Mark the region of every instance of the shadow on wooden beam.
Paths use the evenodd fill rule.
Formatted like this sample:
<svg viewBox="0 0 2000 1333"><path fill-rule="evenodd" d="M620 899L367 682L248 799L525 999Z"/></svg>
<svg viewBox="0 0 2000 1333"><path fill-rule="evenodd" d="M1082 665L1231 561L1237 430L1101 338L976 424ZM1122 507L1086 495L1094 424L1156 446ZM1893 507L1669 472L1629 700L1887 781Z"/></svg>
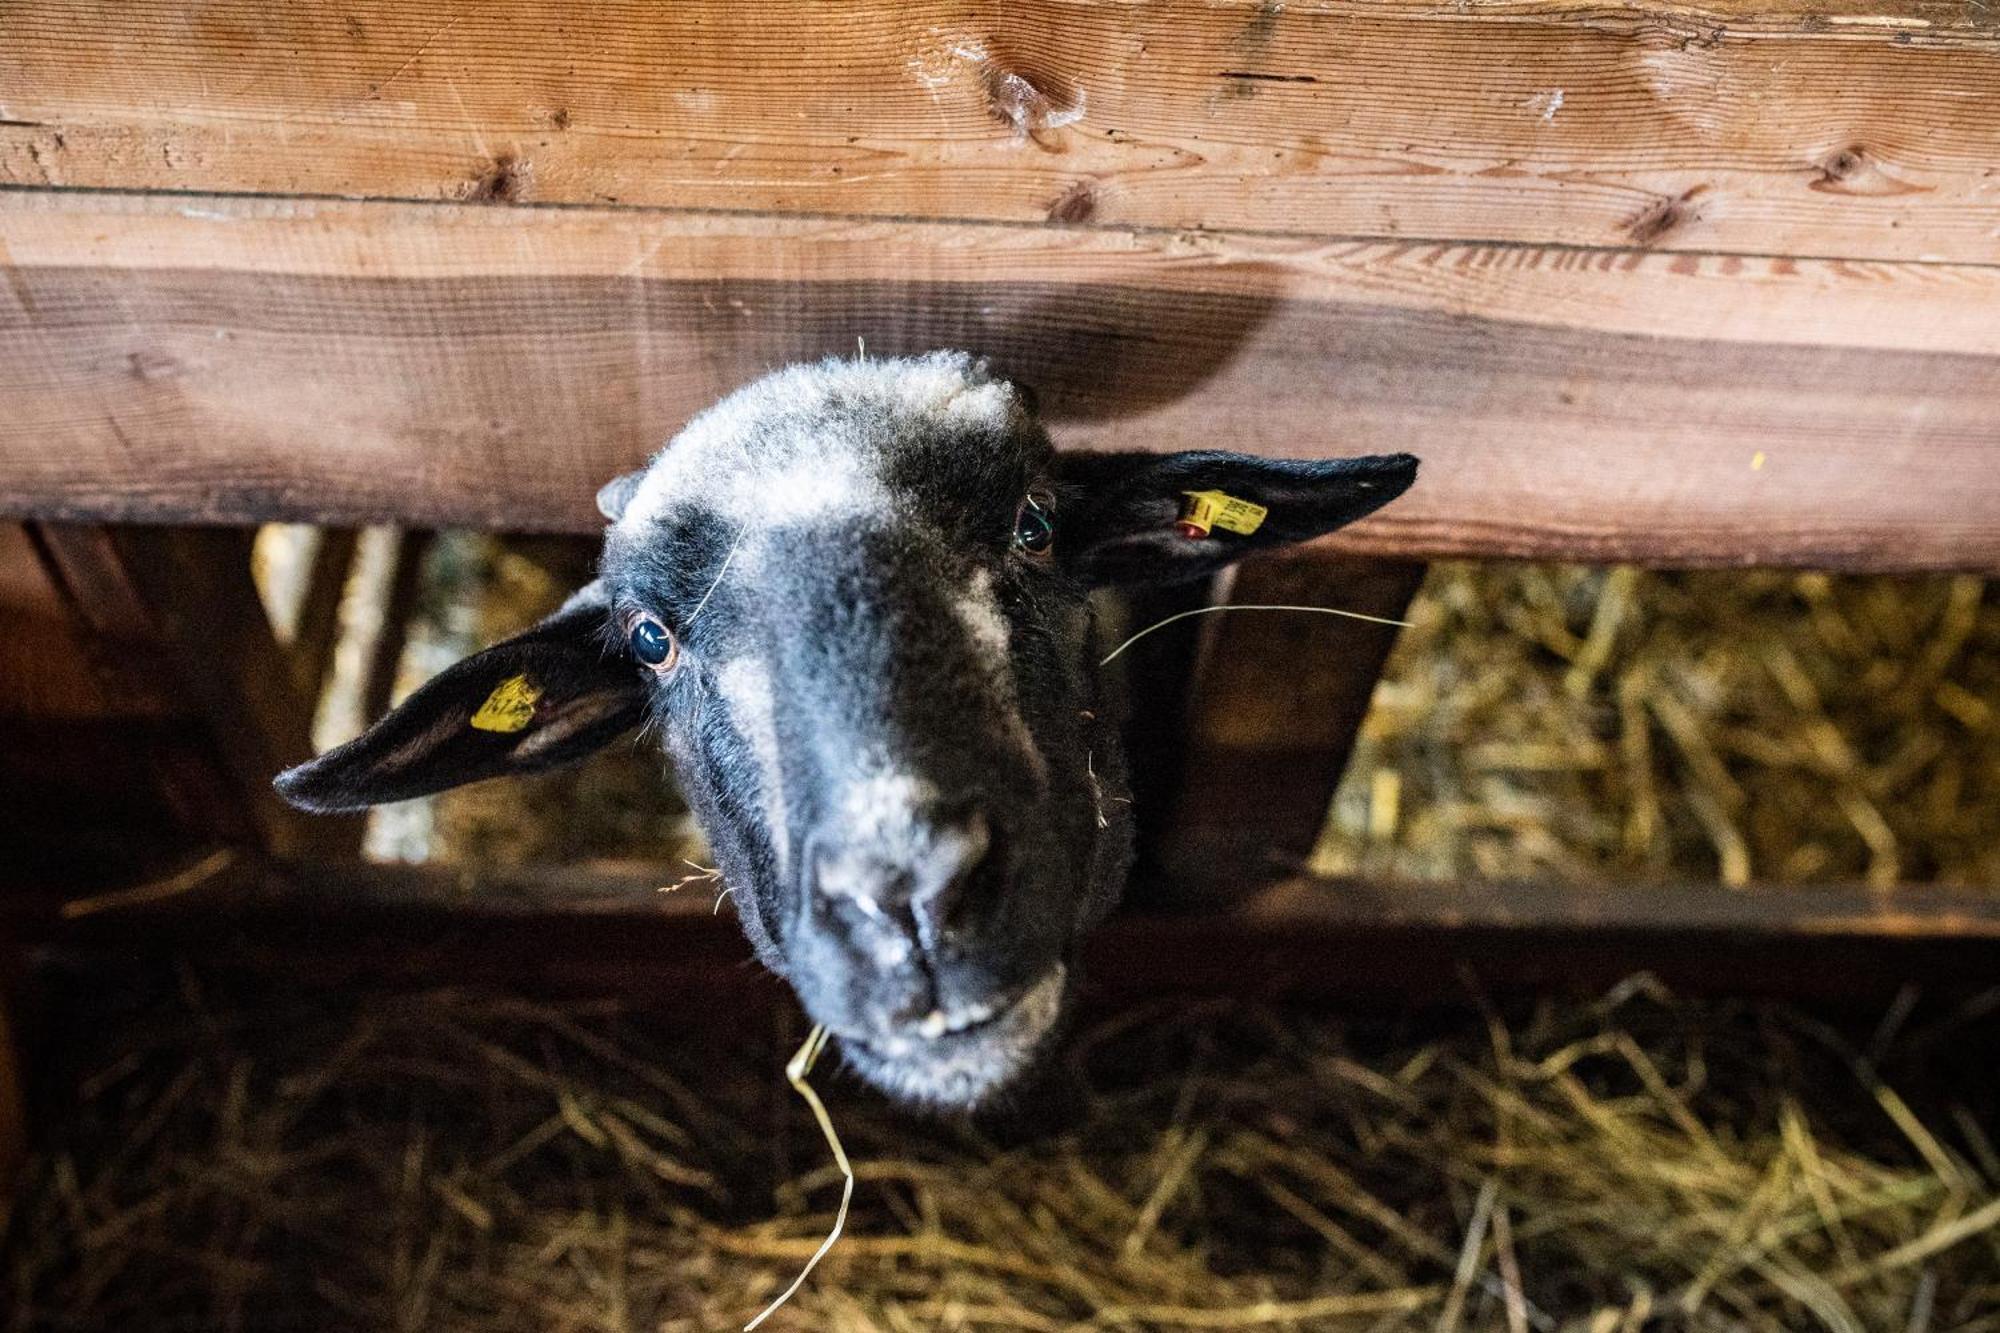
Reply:
<svg viewBox="0 0 2000 1333"><path fill-rule="evenodd" d="M1651 972L1678 990L1877 1002L1912 984L1938 995L1990 989L2000 977L2000 897L1913 885L1886 894L1846 886L1773 886L1746 891L1697 886L1630 886L1614 890L1535 885L1434 885L1295 879L1240 900L1231 910L1122 914L1089 942L1085 972L1100 995L1181 992L1291 998L1464 999L1474 988L1499 992L1599 988L1637 971ZM0 920L26 938L68 952L125 956L191 951L225 964L279 969L305 983L498 984L539 992L649 995L770 987L731 915L704 886L660 892L673 876L640 866L474 876L427 867L266 866L242 860L166 898L132 894L74 904L65 918Z"/></svg>

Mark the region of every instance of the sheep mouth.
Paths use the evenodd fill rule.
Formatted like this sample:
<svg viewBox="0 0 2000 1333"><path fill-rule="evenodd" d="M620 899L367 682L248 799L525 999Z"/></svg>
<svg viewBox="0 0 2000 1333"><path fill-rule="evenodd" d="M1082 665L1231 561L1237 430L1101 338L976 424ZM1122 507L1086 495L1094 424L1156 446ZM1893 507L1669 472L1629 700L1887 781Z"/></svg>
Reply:
<svg viewBox="0 0 2000 1333"><path fill-rule="evenodd" d="M893 1034L841 1038L849 1065L865 1080L900 1100L942 1108L968 1109L981 1103L1035 1063L1058 1024L1068 992L1068 968L1060 961L1028 986L994 1001L931 1014L917 1024Z"/></svg>

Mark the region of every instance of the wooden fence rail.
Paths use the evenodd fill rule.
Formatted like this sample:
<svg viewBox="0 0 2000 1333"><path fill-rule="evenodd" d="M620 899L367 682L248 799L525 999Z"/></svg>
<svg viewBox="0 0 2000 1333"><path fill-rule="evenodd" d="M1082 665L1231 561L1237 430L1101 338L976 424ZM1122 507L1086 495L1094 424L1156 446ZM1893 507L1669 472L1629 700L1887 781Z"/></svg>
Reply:
<svg viewBox="0 0 2000 1333"><path fill-rule="evenodd" d="M1764 885L1741 891L1706 885L1593 886L1516 884L1383 884L1360 880L1289 878L1220 909L1121 915L1089 942L1088 972L1099 989L1122 993L1171 990L1304 999L1365 995L1464 1000L1469 984L1503 989L1603 987L1641 969L1680 989L1879 1002L1914 984L1935 996L1990 991L2000 960L2000 898L1978 892L1911 886L1886 894L1844 885ZM0 902L0 928L74 950L120 953L182 949L281 968L302 980L496 984L531 989L645 993L665 982L692 990L773 984L751 959L730 907L698 888L662 894L675 868L631 865L476 874L443 867L289 865L245 857L183 879L174 895L86 901L87 911L53 912L46 897Z"/></svg>
<svg viewBox="0 0 2000 1333"><path fill-rule="evenodd" d="M1041 391L1063 444L1160 450L1226 444L1259 453L1315 456L1411 449L1427 462L1416 490L1333 545L1365 554L1549 556L1686 565L1768 563L1864 569L2000 569L2000 267L1759 259L1067 230L559 209L0 192L0 514L133 521L249 522L274 519L591 530L595 487L645 457L702 405L770 366L799 358L972 346Z"/></svg>

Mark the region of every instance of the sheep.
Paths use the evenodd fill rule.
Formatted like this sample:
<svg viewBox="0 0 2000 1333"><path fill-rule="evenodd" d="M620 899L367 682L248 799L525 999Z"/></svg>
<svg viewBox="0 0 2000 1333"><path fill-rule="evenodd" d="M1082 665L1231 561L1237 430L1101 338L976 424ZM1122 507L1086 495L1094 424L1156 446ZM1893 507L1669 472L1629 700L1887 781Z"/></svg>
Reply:
<svg viewBox="0 0 2000 1333"><path fill-rule="evenodd" d="M1025 393L964 352L936 352L908 359L832 360L782 369L739 389L694 418L645 468L604 485L597 503L608 524L597 578L531 630L451 666L355 740L277 777L278 792L309 812L346 811L573 762L642 725L658 734L723 873L753 949L839 1042L848 1066L895 1099L936 1109L976 1109L1025 1077L1051 1049L1075 983L1079 943L1120 898L1133 854L1124 754L1100 676L1093 587L1200 578L1249 553L1319 536L1378 509L1413 483L1418 460L1406 454L1319 461L1276 460L1209 450L1171 454L1055 452Z"/></svg>

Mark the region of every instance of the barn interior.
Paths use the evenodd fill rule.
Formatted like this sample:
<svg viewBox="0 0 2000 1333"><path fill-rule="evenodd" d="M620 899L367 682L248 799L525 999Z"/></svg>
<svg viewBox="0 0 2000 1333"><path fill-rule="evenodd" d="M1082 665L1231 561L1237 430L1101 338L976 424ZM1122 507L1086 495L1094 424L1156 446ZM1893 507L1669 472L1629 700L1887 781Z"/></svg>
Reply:
<svg viewBox="0 0 2000 1333"><path fill-rule="evenodd" d="M716 1330L1006 1330L2000 1331L2000 165L2000 24L1976 2L1868 0L1574 7L1530 1L805 4L780 15L725 6L89 4L28 0L0 10L0 787L0 1325L10 1330ZM1099 599L1108 643L1160 624L1118 658L1141 852L1126 904L1087 948L1083 1004L1051 1068L990 1113L937 1117L891 1105L829 1057L809 1077L832 1134L785 1074L812 1023L750 956L729 893L656 750L620 743L576 767L327 819L285 808L269 777L348 738L453 662L540 619L592 575L601 527L590 497L719 395L776 364L968 346L1035 390L1059 447L1326 457L1411 449L1425 470L1407 498L1331 538L1186 587ZM1334 607L1400 624L1252 608Z"/></svg>

